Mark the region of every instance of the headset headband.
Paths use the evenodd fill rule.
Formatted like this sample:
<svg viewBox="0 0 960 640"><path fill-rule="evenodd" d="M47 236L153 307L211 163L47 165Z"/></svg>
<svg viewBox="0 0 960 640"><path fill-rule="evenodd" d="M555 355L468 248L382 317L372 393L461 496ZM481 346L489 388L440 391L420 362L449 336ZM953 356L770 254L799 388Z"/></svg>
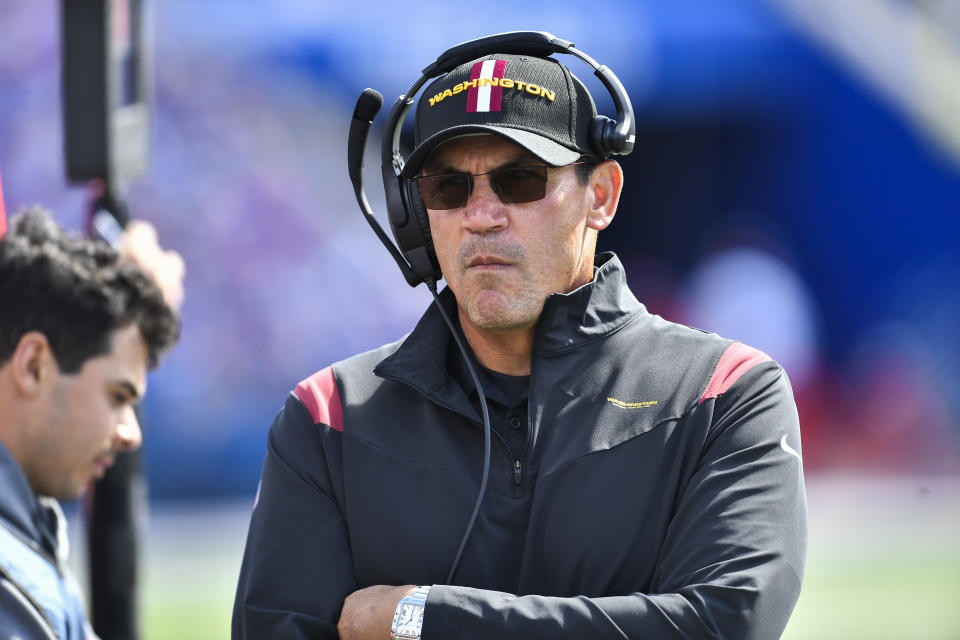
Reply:
<svg viewBox="0 0 960 640"><path fill-rule="evenodd" d="M348 144L348 165L357 200L368 222L397 263L409 284L414 287L423 281L433 286L442 275L434 252L427 213L416 188L402 176L406 160L400 150L400 137L405 118L420 90L428 80L446 74L461 65L486 55L497 54L516 54L542 58L558 53L573 55L589 65L611 95L617 114L616 121L598 114L590 124L590 146L598 157L629 154L633 149L635 140L635 121L631 102L621 82L607 66L601 65L569 42L542 31L516 31L487 36L456 45L446 50L432 63L423 69L421 77L402 95L397 98L388 116L381 144L381 168L389 220L397 246L389 240L370 209L362 187L362 155L369 127L383 103L382 95L369 88L359 98L353 115Z"/></svg>
<svg viewBox="0 0 960 640"><path fill-rule="evenodd" d="M483 56L496 53L528 55L536 57L546 57L555 53L569 54L579 58L589 65L611 95L617 112L617 118L608 137L611 141L609 153L624 155L632 151L635 140L635 121L631 102L622 84L609 67L601 65L570 42L543 31L515 31L496 34L458 44L446 50L432 63L423 69L421 76L406 93L398 97L388 116L381 148L381 161L384 166L392 166L396 177L400 176L404 162L399 146L403 122L419 91L428 80L442 75L465 63Z"/></svg>

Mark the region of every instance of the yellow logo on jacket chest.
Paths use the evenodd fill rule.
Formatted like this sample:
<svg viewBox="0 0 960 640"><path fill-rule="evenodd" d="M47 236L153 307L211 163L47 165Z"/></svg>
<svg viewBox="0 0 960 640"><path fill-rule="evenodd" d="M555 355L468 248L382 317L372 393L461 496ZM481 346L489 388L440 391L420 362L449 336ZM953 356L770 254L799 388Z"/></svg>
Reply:
<svg viewBox="0 0 960 640"><path fill-rule="evenodd" d="M636 409L647 408L658 404L658 401L654 400L650 401L634 402L626 402L613 397L608 397L607 401L615 406L625 409Z"/></svg>

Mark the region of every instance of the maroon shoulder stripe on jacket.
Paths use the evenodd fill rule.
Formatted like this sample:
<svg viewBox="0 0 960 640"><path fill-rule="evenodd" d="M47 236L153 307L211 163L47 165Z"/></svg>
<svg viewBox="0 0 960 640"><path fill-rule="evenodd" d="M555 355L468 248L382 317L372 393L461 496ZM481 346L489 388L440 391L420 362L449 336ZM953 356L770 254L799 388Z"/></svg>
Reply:
<svg viewBox="0 0 960 640"><path fill-rule="evenodd" d="M6 217L3 194L2 185L2 180L0 180L0 237L4 236L6 229Z"/></svg>
<svg viewBox="0 0 960 640"><path fill-rule="evenodd" d="M293 392L304 404L311 416L315 424L325 424L338 431L343 432L343 409L336 381L331 367L326 367L299 383Z"/></svg>
<svg viewBox="0 0 960 640"><path fill-rule="evenodd" d="M772 360L767 354L754 348L739 342L734 342L728 346L722 355L714 372L704 392L699 401L701 403L708 399L715 398L729 390L744 374L757 364Z"/></svg>

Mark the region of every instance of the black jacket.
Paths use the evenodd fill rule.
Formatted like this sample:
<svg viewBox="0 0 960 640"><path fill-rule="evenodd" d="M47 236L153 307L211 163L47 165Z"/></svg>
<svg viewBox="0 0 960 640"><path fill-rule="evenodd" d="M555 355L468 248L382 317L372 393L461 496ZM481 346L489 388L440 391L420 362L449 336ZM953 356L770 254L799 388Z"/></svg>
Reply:
<svg viewBox="0 0 960 640"><path fill-rule="evenodd" d="M442 586L472 509L481 476L482 422L467 394L448 371L454 342L433 305L406 339L323 369L298 385L273 423L239 581L233 619L233 638L334 638L343 598L358 588L376 584L433 584L424 613L423 639L556 638L776 638L782 633L800 591L806 549L806 512L797 413L787 378L781 367L758 350L650 315L628 290L622 268L615 256L600 255L594 281L568 294L549 296L537 327L531 366L528 444L519 461L494 437L490 486L453 586ZM441 297L452 311L456 302L447 290ZM517 483L517 462L527 466Z"/></svg>

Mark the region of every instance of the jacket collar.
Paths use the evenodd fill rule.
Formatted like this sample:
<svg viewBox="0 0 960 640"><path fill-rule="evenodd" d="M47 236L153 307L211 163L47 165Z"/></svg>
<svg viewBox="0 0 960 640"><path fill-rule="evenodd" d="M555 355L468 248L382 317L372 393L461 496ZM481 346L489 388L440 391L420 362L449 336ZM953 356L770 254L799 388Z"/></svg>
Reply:
<svg viewBox="0 0 960 640"><path fill-rule="evenodd" d="M553 294L548 297L536 328L533 359L542 354L555 353L576 348L600 338L618 329L639 313L646 313L645 309L628 288L622 264L614 253L603 253L596 256L594 279L571 292L564 294ZM431 395L466 397L448 371L448 352L458 350L434 301L396 352L379 363L374 371L377 376L402 380ZM440 302L454 322L457 314L457 301L448 287L439 294Z"/></svg>
<svg viewBox="0 0 960 640"><path fill-rule="evenodd" d="M19 533L33 541L40 542L42 538L37 522L41 509L40 505L27 480L21 469L5 445L0 442L0 517L17 529Z"/></svg>
<svg viewBox="0 0 960 640"><path fill-rule="evenodd" d="M615 254L608 252L597 255L595 259L594 280L566 294L553 294L548 297L537 326L534 349L540 354L554 353L581 346L615 331L645 309L628 288L625 273L621 263Z"/></svg>

